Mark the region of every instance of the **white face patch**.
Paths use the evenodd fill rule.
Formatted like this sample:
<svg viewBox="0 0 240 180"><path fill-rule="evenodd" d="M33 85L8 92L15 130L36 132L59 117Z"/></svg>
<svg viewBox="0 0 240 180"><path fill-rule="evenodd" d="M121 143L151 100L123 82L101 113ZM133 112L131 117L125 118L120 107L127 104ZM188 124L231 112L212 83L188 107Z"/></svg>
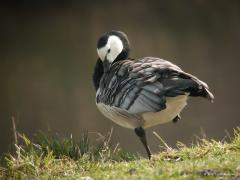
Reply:
<svg viewBox="0 0 240 180"><path fill-rule="evenodd" d="M109 36L108 40L105 46L99 49L97 49L98 54L101 60L104 61L105 57L111 64L113 62L122 51L123 49L123 44L120 38L114 35L110 36Z"/></svg>

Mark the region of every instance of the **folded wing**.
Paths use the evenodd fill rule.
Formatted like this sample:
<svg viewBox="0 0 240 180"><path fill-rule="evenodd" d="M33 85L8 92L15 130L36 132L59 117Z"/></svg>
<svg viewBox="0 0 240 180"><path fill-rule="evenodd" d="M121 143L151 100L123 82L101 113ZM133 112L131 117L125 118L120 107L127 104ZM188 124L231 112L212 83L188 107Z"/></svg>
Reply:
<svg viewBox="0 0 240 180"><path fill-rule="evenodd" d="M177 66L167 61L157 58L147 57L142 59L138 59L133 61L129 60L118 62L111 68L117 68L102 78L99 88L103 90L97 96L97 101L105 103L107 105L117 107L125 110L133 114L148 112L157 112L166 108L166 97L174 97L188 93L191 96L201 96L211 100L214 98L212 94L209 90L207 84L201 81L193 75L184 72Z"/></svg>

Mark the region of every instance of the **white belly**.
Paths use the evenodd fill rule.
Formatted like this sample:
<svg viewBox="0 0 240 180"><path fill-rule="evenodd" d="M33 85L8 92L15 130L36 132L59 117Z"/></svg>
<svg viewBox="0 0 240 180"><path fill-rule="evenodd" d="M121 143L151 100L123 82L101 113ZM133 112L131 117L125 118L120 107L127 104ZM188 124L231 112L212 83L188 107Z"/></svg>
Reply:
<svg viewBox="0 0 240 180"><path fill-rule="evenodd" d="M187 101L188 95L183 95L175 97L170 97L166 98L166 109L162 110L158 112L147 112L140 114L131 114L126 111L116 107L113 107L100 103L97 104L98 109L100 110L102 114L117 124L121 126L126 128L135 129L136 127L140 127L147 128L160 124L166 123L173 120L176 116L180 114L180 113L186 105Z"/></svg>
<svg viewBox="0 0 240 180"><path fill-rule="evenodd" d="M175 97L170 97L166 98L166 109L163 110L158 112L150 112L144 113L142 114L143 120L143 127L146 128L154 126L158 124L161 124L166 123L173 120L176 116L180 114L180 113L187 104L187 101L188 95L183 95Z"/></svg>
<svg viewBox="0 0 240 180"><path fill-rule="evenodd" d="M101 113L108 118L117 124L123 127L131 129L135 129L136 127L140 127L142 123L141 116L137 115L131 114L126 111L116 107L112 107L104 104L102 103L98 103L97 106Z"/></svg>

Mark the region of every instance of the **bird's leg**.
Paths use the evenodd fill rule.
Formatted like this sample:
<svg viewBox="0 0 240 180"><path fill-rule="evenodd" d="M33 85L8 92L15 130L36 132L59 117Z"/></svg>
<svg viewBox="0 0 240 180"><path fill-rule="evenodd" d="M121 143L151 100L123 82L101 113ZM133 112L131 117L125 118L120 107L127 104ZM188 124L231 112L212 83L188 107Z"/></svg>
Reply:
<svg viewBox="0 0 240 180"><path fill-rule="evenodd" d="M134 129L136 134L137 135L144 146L145 148L149 159L151 159L151 153L149 148L147 144L146 135L145 130L141 127L136 128Z"/></svg>
<svg viewBox="0 0 240 180"><path fill-rule="evenodd" d="M180 115L177 115L172 121L173 123L177 123L181 118Z"/></svg>

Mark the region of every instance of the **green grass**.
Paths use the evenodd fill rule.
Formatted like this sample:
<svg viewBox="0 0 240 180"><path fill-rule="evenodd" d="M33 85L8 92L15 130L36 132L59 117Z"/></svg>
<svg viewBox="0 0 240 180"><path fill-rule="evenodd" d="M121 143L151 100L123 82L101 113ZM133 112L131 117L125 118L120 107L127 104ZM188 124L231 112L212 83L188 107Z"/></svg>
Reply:
<svg viewBox="0 0 240 180"><path fill-rule="evenodd" d="M95 146L90 145L86 132L82 135L78 143L71 138L67 138L48 136L42 134L37 136L37 139L30 141L26 136L22 135L21 137L23 144L16 146L16 152L12 154L8 154L2 157L2 164L0 167L0 179L10 178L15 179L106 179L240 179L240 128L234 129L234 136L228 141L220 141L200 139L190 147L178 142L176 150L169 148L153 156L151 160L146 159L138 155L134 155L122 150L117 146L112 146L110 142L111 137L111 133L105 136L101 136L101 141Z"/></svg>

